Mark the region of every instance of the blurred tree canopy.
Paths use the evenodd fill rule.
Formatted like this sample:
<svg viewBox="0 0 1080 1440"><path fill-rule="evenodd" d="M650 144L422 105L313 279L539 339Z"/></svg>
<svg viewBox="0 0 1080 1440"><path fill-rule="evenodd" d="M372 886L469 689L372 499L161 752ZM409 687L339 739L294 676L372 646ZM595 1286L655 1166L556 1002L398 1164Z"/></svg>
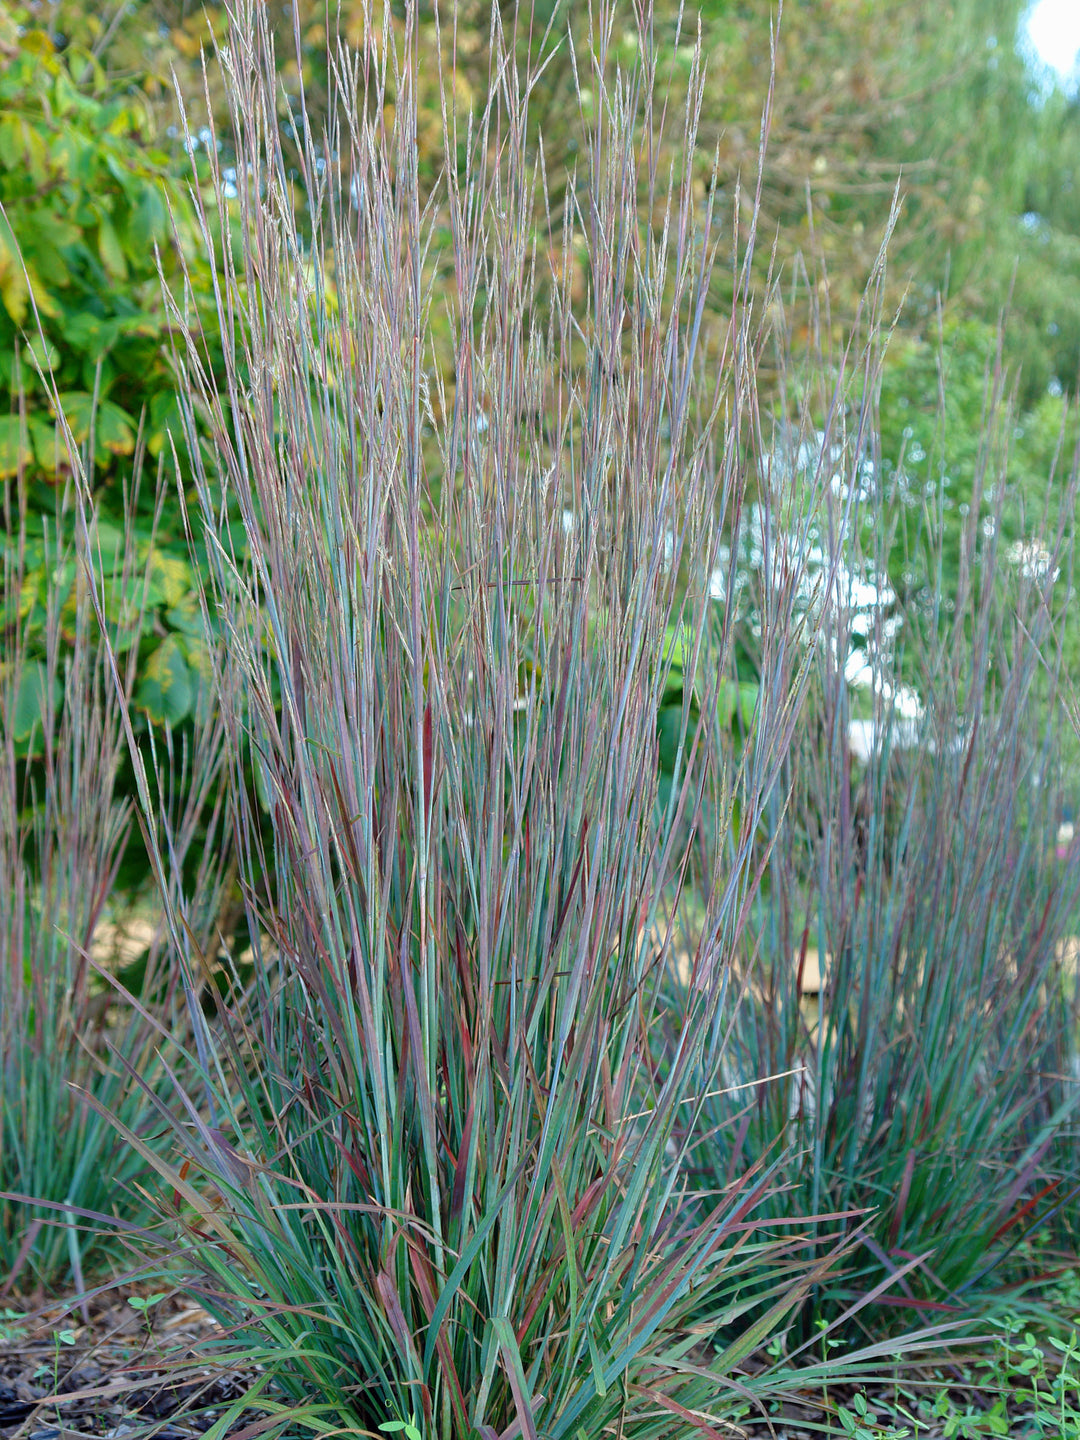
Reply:
<svg viewBox="0 0 1080 1440"><path fill-rule="evenodd" d="M1032 404L1052 381L1073 389L1080 355L1080 192L1073 185L1080 131L1077 102L1041 89L1016 47L1026 0L892 0L818 0L784 10L776 50L776 75L759 247L763 267L775 233L780 274L792 278L801 254L812 253L827 268L832 316L838 327L850 318L879 248L898 180L903 207L890 247L891 300L905 302L900 327L918 334L933 322L939 294L952 311L993 323L1012 294L1007 355L1019 365L1022 402ZM92 55L95 72L151 108L158 124L154 143L176 143L179 118L172 77L180 84L192 131L206 140L213 120L217 144L227 146L228 128L214 64L203 75L202 52L227 32L226 7L185 0L134 0L97 10L79 0L38 3L7 12L24 27L40 27L54 43ZM721 197L730 202L739 179L745 192L755 182L761 109L769 86L772 0L707 0L681 17L676 0L658 0L654 20L664 84L676 98L688 75L698 22L709 75L696 164L698 184L711 185L715 151ZM531 100L534 133L543 133L548 173L554 176L579 153L592 96L588 75L577 74L566 39L567 26L581 45L589 22L587 8L537 0L532 7L501 6L501 22L519 36L519 50L540 54L545 24L550 58ZM439 19L445 74L456 68L455 100L461 118L481 107L487 85L491 6L472 0L441 6L421 0L420 43L433 57ZM301 87L315 123L326 110L326 8L312 0L267 0L279 44L283 120ZM433 183L443 161L437 66L420 68L420 144ZM340 0L339 31L351 45L366 44L364 0ZM625 68L639 45L636 13L628 0L611 43ZM402 33L403 0L393 0L396 31Z"/></svg>

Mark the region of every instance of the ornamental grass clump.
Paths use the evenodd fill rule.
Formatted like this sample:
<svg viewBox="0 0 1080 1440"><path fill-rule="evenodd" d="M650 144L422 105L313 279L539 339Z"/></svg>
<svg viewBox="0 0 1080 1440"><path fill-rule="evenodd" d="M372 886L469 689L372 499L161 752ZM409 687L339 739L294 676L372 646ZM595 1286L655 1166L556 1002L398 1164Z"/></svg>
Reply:
<svg viewBox="0 0 1080 1440"><path fill-rule="evenodd" d="M1059 854L1058 837L1076 780L1062 702L1077 643L1071 583L1077 466L1047 477L1046 513L1019 515L1024 541L1003 544L1003 517L1018 501L1005 475L1013 417L1000 367L990 372L974 496L961 530L959 578L953 590L940 560L948 481L929 504L907 504L889 487L868 426L859 507L865 518L833 543L841 563L800 733L783 762L786 811L773 801L762 840L769 857L737 968L750 975L752 998L740 1008L723 1066L731 1085L786 1071L784 1081L709 1099L705 1135L689 1165L701 1185L715 1184L768 1154L785 1134L784 1187L766 1202L776 1218L872 1208L873 1216L841 1280L819 1290L790 1338L802 1342L886 1277L909 1270L859 1321L881 1331L937 1319L983 1323L998 1303L1037 1305L1047 1274L1076 1261L1078 1037L1075 941L1078 889L1075 846ZM910 572L930 577L927 587L899 598L886 577L899 512L909 529Z"/></svg>
<svg viewBox="0 0 1080 1440"><path fill-rule="evenodd" d="M212 568L204 614L227 635L214 676L231 769L228 800L254 958L253 983L210 1023L193 1007L200 1079L158 1106L180 1155L166 1162L127 1132L158 1171L193 1288L222 1320L237 1354L267 1363L286 1395L278 1419L320 1430L408 1424L446 1436L667 1435L675 1425L706 1429L754 1385L735 1368L826 1273L836 1253L823 1220L817 1248L756 1223L776 1184L768 1159L741 1168L711 1194L691 1193L683 1160L696 1106L717 1075L728 1016L727 967L756 883L749 861L799 713L813 625L795 610L802 567L778 564L759 608L760 683L737 743L731 726L731 625L708 591L720 544L739 533L748 484L798 526L821 496L772 493L760 446L748 254L733 259L734 308L716 317L709 288L726 228L695 180L695 107L703 77L697 48L674 146L657 88L650 14L635 12L639 60L623 75L609 55L614 13L604 4L578 66L583 111L580 172L551 177L526 122L536 71L492 14L490 93L469 115L457 113L449 33L422 55L415 14L370 28L359 51L332 47L326 135L278 102L265 7L243 4L219 57L231 97L233 135L210 140L213 189L198 195L208 245L231 230L219 303L228 385L216 388L181 302L175 304L182 396ZM670 917L691 877L707 897L695 981L658 1042ZM442 176L422 199L414 88L418 66L443 66ZM659 791L658 716L678 650L684 710L667 785ZM752 241L755 209L736 198L723 223ZM215 497L243 515L243 541L219 528ZM573 269L586 252L587 302L575 310ZM184 901L175 899L172 934L184 939ZM146 827L162 858L168 835ZM725 1325L722 1349L700 1346Z"/></svg>

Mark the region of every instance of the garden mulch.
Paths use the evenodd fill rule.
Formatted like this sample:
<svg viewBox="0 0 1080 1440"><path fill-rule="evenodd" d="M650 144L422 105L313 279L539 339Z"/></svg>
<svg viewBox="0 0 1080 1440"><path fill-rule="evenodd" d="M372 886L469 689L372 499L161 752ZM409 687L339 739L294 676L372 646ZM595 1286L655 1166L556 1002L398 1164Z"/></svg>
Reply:
<svg viewBox="0 0 1080 1440"><path fill-rule="evenodd" d="M75 1440L84 1435L108 1440L147 1435L162 1440L195 1440L247 1393L258 1378L258 1372L215 1367L205 1348L218 1326L210 1315L187 1298L167 1294L147 1309L137 1308L147 1295L144 1289L115 1289L88 1301L88 1318L54 1303L25 1313L0 1303L0 1440ZM236 1434L265 1412L250 1407L241 1410L230 1423L225 1434Z"/></svg>

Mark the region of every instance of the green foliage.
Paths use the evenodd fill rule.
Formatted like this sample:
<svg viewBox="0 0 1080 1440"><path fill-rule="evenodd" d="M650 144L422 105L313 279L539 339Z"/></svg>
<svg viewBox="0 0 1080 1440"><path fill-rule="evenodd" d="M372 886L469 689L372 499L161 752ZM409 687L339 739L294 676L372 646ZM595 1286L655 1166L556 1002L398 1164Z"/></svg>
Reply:
<svg viewBox="0 0 1080 1440"><path fill-rule="evenodd" d="M893 400L936 411L935 340L926 338L937 291L949 287L950 385L945 528L947 579L958 559L959 512L972 478L965 450L978 448L984 332L963 317L992 318L1005 296L1018 250L1016 321L1007 330L1009 354L1023 359L1024 403L1039 404L1048 374L1033 359L1052 344L1061 356L1071 353L1065 314L1075 302L1057 253L1069 235L1069 141L1076 113L1057 95L1040 108L1014 44L1020 0L930 8L908 0L894 6L836 5L825 26L817 12L790 8L783 21L764 206L769 222L781 221L778 260L797 271L800 247L820 257L831 273L831 309L836 324L852 312L881 237L897 173L904 166L904 205L891 248L890 283L897 298L918 278L903 310L883 409L883 457L899 465L907 422L889 411ZM99 359L103 364L94 440L100 481L117 475L143 413L151 455L176 417L149 241L167 238L166 197L192 264L190 210L167 157L150 143L152 128L176 117L161 80L176 63L195 128L215 118L223 155L232 147L221 83L210 67L210 114L201 107L200 49L226 33L224 11L154 13L135 5L103 49L101 25L79 5L67 5L54 20L69 38L62 56L27 11L12 12L29 29L20 39L9 26L10 77L16 104L1 128L20 180L12 225L56 315L45 317L48 345L76 441L86 443ZM767 80L769 4L706 5L705 45L710 67L700 120L703 156L718 144L721 214L738 173L754 160L757 108ZM303 3L297 12L301 54L293 56L288 8L272 5L281 93L295 106L303 83L307 113L317 127L326 113L328 81L323 10ZM531 100L530 127L543 126L548 168L573 164L584 140L568 48L553 47ZM189 713L200 663L196 635L159 606L150 606L140 638L140 669L152 660L156 639L175 632L175 644L155 662L177 687L167 704L153 681L141 693L154 722ZM25 352L20 373L34 393L26 419L0 411L0 457L63 469L55 421ZM435 54L449 67L450 53L425 11L418 28L428 62L420 67L417 119L422 185L430 191L443 156ZM487 7L466 5L455 9L453 100L457 123L464 126L486 79ZM940 478L928 461L908 466L917 508L902 515L890 570L898 589L925 585L918 545L924 485ZM655 14L656 33L667 44L658 73L680 95L689 81L689 36L676 31L676 8L663 2ZM54 147L65 157L75 145L81 158L37 196L26 161L32 149L47 167ZM301 217L306 203L282 97L276 106L293 203ZM54 79L48 114L22 83L27 58ZM630 16L620 14L612 35L615 54L629 64L641 42ZM915 426L906 450L937 457L932 422ZM169 503L157 543L183 550L178 515ZM360 6L342 7L341 31L355 44L365 31ZM129 76L140 54L149 70L119 85L108 78L113 55ZM59 263L73 269L82 289L49 285ZM25 309L28 286L9 269L14 309ZM166 280L177 290L178 257L167 244L163 255ZM452 401L453 365L440 360L447 402ZM807 183L813 190L814 235L805 228ZM568 14L572 33L583 34L585 11ZM388 74L385 96L391 115L398 82ZM195 266L194 301L209 293ZM393 14L390 33L400 45L401 17ZM200 316L210 336L215 322L204 305ZM700 161L694 184L712 183ZM729 308L729 284L712 299Z"/></svg>
<svg viewBox="0 0 1080 1440"><path fill-rule="evenodd" d="M144 1160L169 1184L164 1210L220 1313L275 1371L313 1430L346 1416L408 1440L461 1427L656 1435L714 1393L805 1298L840 1319L881 1281L914 1313L958 1313L994 1272L1022 1273L1011 1241L1069 1170L1064 1093L1077 1014L1053 957L1071 899L1045 859L1061 799L1049 636L1032 585L1054 539L1077 422L1050 383L1071 384L1080 312L1075 203L1067 185L1077 114L1058 97L1039 111L1012 46L1020 0L871 4L787 7L759 225L781 227L775 255L785 282L820 261L822 287L795 285L788 319L772 298L754 334L741 271L771 4L709 0L704 84L672 3L656 6L657 54L632 17L568 8L570 40L608 53L579 75L572 44L550 45L524 114L510 77L530 48L483 5L456 6L454 36L400 6L368 35L364 5L344 4L340 23L371 69L358 108L335 96L321 6L299 5L300 56L289 57L285 5L262 7L279 45L225 82L211 65L208 113L194 90L201 44L227 34L223 9L170 15L132 6L109 51L97 16L73 6L62 46L29 7L0 11L0 478L9 483L3 607L0 724L5 760L3 955L1 1185L105 1212ZM899 673L926 679L938 752L879 757L862 773L843 741L853 699L823 659L821 703L797 730L799 622L757 598L756 635L719 633L707 556L727 501L701 479L769 463L734 432L785 390L785 343L808 348L827 411L902 163L905 195L881 296L908 295L880 381L873 522L905 622ZM167 974L150 952L121 973L155 1016L185 989L195 1053L170 1096L148 1033L128 1014L134 1089L85 1045L95 996L80 965L117 868L124 804L137 787L177 952ZM177 766L185 816L162 821L146 778L147 730L187 731L210 693L227 718L230 791L255 958L215 981L227 1025L213 1028L191 978L200 961L190 860L208 796ZM745 1006L664 993L644 939L688 876L704 884L702 975L747 955ZM49 1285L104 1255L22 1199L0 1225L0 1260ZM69 544L73 478L96 514L91 568L137 741L123 772L114 698L85 642L91 590ZM697 147L683 155L604 73L617 63L652 92L699 100ZM200 156L193 201L160 135L167 58L178 58ZM1058 1426L1075 1423L1071 1402L1022 1337L1006 1361ZM185 495L201 505L205 534L189 554L178 497L134 484L146 455L168 475L175 445ZM829 962L817 1026L800 1010L792 961L813 934ZM1016 256L1018 406L991 328ZM204 122L227 120L215 157L264 177L263 205L208 174ZM756 358L772 325L779 365L745 373L722 337L727 320ZM672 505L686 503L685 560L655 571ZM867 1204L866 1242L837 1282L814 1245L845 1247ZM838 1419L857 1440L891 1434L858 1399ZM48 795L75 795L81 829L52 833ZM312 139L326 117L341 125L324 185ZM508 80L484 110L493 18ZM999 1410L938 1416L958 1436L1003 1421ZM794 1245L752 1233L758 1216L799 1227ZM690 373L721 369L726 413ZM177 399L169 350L177 338L190 390ZM158 1122L187 1159L175 1162L147 1138ZM703 1121L683 1127L691 1093L709 1092ZM965 611L972 566L992 599ZM218 219L244 206L246 248ZM101 1110L110 1109L129 1147L114 1152ZM973 700L984 727L957 756ZM48 889L51 855L78 886ZM754 911L748 872L760 858L765 887ZM1064 665L1078 645L1058 604ZM648 154L648 206L630 177ZM251 385L249 342L272 396ZM776 1367L740 1387L782 1388ZM717 1097L718 1067L744 1087ZM731 659L753 655L753 685Z"/></svg>
<svg viewBox="0 0 1080 1440"><path fill-rule="evenodd" d="M163 347L164 318L155 261L158 246L167 274L176 274L168 207L172 206L182 227L191 214L180 187L170 180L168 156L148 145L150 115L133 94L108 95L100 68L89 53L57 53L42 30L28 29L0 72L0 196L8 223L0 234L0 348L10 359L0 380L6 410L11 411L21 392L27 404L21 436L9 431L4 476L26 471L54 483L69 466L64 434L58 432L48 390L35 376L35 360L50 370L77 445L85 444L94 428L94 467L104 482L116 457L132 455L143 409L159 398L145 436L154 455L166 448L166 427L180 416L160 400L173 388ZM36 311L46 334L25 349L24 333L33 331Z"/></svg>
<svg viewBox="0 0 1080 1440"><path fill-rule="evenodd" d="M1027 412L1009 399L1010 378L1004 368L999 334L979 320L946 319L938 334L896 334L883 366L879 412L880 484L884 492L885 560L892 586L903 604L907 629L921 631L923 642L937 626L944 635L953 625L965 554L977 565L983 553L1003 577L1050 566L1059 526L1071 531L1075 498L1066 482L1080 433L1075 407L1059 396L1045 395ZM1061 636L1068 665L1080 661L1080 628L1066 611Z"/></svg>
<svg viewBox="0 0 1080 1440"><path fill-rule="evenodd" d="M26 676L36 675L43 655L46 592L71 614L77 603L75 569L68 571L66 593L57 594L45 567L47 524L72 470L71 443L82 454L98 507L109 619L119 624L119 653L135 647L142 679L135 705L152 723L176 725L193 715L206 654L192 624L193 580L178 501L170 495L158 514L154 486L137 495L133 538L149 584L130 579L124 592L113 572L137 447L170 469L175 444L183 476L188 464L170 357L170 324L161 290L161 277L179 293L186 272L190 301L214 362L212 283L185 183L178 179L177 158L154 143L155 121L146 96L133 82L111 83L95 52L72 42L61 52L27 9L0 9L0 479L19 478L27 505L23 589L3 602L8 624L17 606L33 659ZM2 542L12 557L17 536L8 534Z"/></svg>
<svg viewBox="0 0 1080 1440"><path fill-rule="evenodd" d="M838 1407L837 1413L843 1435L851 1437L851 1440L908 1440L912 1433L908 1426L895 1426L889 1423L879 1423L871 1413L865 1395L859 1391L853 1398L853 1407L850 1411L844 1404Z"/></svg>
<svg viewBox="0 0 1080 1440"><path fill-rule="evenodd" d="M868 1347L872 1355L876 1349L880 1370L876 1375L863 1363L836 1388L813 1367L792 1368L783 1378L784 1385L802 1405L820 1406L828 1417L818 1432L838 1440L919 1440L994 1440L998 1436L1021 1440L1076 1440L1080 1435L1080 1355L1076 1327L1078 1318L1065 1290L1053 1285L1045 1292L1046 1305L1060 1304L1058 1333L1046 1334L1034 1328L1014 1311L988 1321L990 1332L978 1345L966 1344L952 1347L945 1363L928 1348L914 1364L888 1365L887 1346Z"/></svg>
<svg viewBox="0 0 1080 1440"><path fill-rule="evenodd" d="M758 697L757 682L721 677L707 685L694 673L707 667L709 658L717 653L715 638L705 642L699 653L694 644L692 630L685 621L669 627L664 641L669 667L657 718L658 757L660 774L659 803L665 807L685 772L686 752L702 722L701 702L710 705L716 726L736 741L750 730ZM706 624L715 628L717 618L706 610Z"/></svg>
<svg viewBox="0 0 1080 1440"><path fill-rule="evenodd" d="M1022 201L1004 229L1003 261L1016 256L1009 308L1015 318L1009 340L1009 356L1019 366L1024 404L1030 405L1049 392L1076 394L1080 372L1080 179L1076 157L1080 152L1080 101L1053 88L1029 112L1035 143L1029 154L1023 180Z"/></svg>
<svg viewBox="0 0 1080 1440"><path fill-rule="evenodd" d="M990 1355L969 1365L964 1384L950 1385L948 1377L944 1378L932 1403L920 1406L921 1418L946 1440L992 1440L996 1437L1022 1436L1026 1440L1076 1440L1080 1435L1080 1351L1075 1324L1062 1337L1051 1336L1040 1341L1015 1313L991 1322L996 1333Z"/></svg>

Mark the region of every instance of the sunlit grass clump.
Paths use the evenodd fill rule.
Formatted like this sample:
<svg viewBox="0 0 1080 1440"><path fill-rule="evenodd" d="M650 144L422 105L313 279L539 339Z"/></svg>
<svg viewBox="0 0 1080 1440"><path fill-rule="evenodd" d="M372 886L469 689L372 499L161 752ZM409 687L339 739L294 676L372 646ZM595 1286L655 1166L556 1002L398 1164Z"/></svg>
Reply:
<svg viewBox="0 0 1080 1440"><path fill-rule="evenodd" d="M4 1065L56 1100L75 1077L88 1138L73 1151L123 1186L132 1255L166 1264L219 1320L218 1358L265 1364L272 1423L375 1434L388 1424L450 1439L705 1433L830 1366L865 1375L893 1354L892 1324L966 1326L997 1279L1030 1280L1036 1234L1064 1253L1074 1162L1076 999L1059 960L1077 897L1052 852L1066 786L1058 698L1070 511L1036 537L1050 569L1008 571L976 509L965 531L960 591L904 610L896 596L856 616L855 582L885 571L895 537L878 436L884 245L844 348L793 362L781 288L750 288L758 205L751 191L722 196L696 148L702 48L693 48L685 97L671 94L647 8L616 62L609 4L574 57L580 106L577 172L550 174L528 112L547 44L491 21L489 93L459 114L450 31L429 52L413 15L371 23L359 49L331 43L325 121L282 102L265 7L242 2L216 61L230 100L231 134L205 133L195 208L215 276L225 370L212 369L191 293L169 295L182 419L186 513L200 574L199 727L137 727L89 491L74 442L82 626L95 610L101 640L40 714L50 794L71 795L80 825L62 836L67 890L46 889L52 830L4 832L24 890L45 897L5 911ZM76 1003L133 804L156 882L163 966L133 996L97 977L133 1037L97 1047L87 1080L69 1044L39 1055L40 1020ZM0 1234L0 1257L56 1284L63 1244L83 1285L72 1207L111 1214L108 1200L20 1159L21 1184L59 1205L51 1251L19 1220ZM417 102L419 71L442 95L436 174ZM41 1146L33 1111L8 1089L4 1124ZM985 474L1009 410L990 387ZM825 983L816 1017L800 994L813 948ZM12 685L0 705L11 775L18 773ZM931 560L942 543L929 506L911 530ZM861 752L853 703L853 674L870 675ZM243 915L237 935L217 925L232 885ZM120 799L114 781L125 752L134 795ZM875 1344L831 1355L863 1326Z"/></svg>
<svg viewBox="0 0 1080 1440"><path fill-rule="evenodd" d="M597 99L586 152L555 229L542 155L526 145L530 71L493 22L491 92L479 121L466 125L444 104L444 151L460 160L422 204L417 167L414 29L374 31L361 55L335 50L326 138L294 119L301 173L288 175L264 13L244 11L221 57L232 99L234 162L203 198L208 245L229 215L236 235L220 300L222 330L235 335L225 389L216 388L178 302L179 367L213 572L206 624L226 637L212 678L231 764L230 816L256 961L252 990L210 1027L196 1014L198 1084L159 1107L185 1159L166 1163L129 1135L165 1179L187 1260L236 1341L267 1360L311 1426L409 1420L443 1434L660 1434L736 1403L727 1378L828 1266L755 1223L773 1184L767 1164L749 1167L713 1194L687 1185L685 1127L718 1072L728 1012L727 964L746 918L756 834L797 719L813 621L796 609L799 566L776 571L760 602L758 698L732 727L731 611L709 589L720 546L737 536L748 489L797 527L815 504L816 486L774 496L756 432L755 323L740 259L733 315L708 314L710 272L723 237L713 207L694 198L694 99L674 126L656 102L649 45L631 77L609 63L607 9L583 65ZM689 882L704 896L705 941L669 1045L657 1047L672 908ZM661 795L657 721L676 660L684 681L674 760ZM589 303L574 311L569 277L582 244L588 253ZM452 380L434 362L434 314L452 341ZM218 504L243 516L241 545L217 527ZM697 1353L697 1335L726 1331L720 1351Z"/></svg>

